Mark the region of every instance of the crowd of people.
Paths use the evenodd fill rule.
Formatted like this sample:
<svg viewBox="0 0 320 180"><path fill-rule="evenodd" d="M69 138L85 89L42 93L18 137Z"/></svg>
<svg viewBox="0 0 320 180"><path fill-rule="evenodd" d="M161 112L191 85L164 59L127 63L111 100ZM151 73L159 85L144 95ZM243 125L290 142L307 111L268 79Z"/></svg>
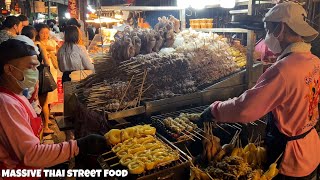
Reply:
<svg viewBox="0 0 320 180"><path fill-rule="evenodd" d="M72 80L69 76L71 72L79 70L93 70L94 67L85 47L83 41L83 37L84 33L80 30L81 24L75 19L69 19L63 35L65 40L60 40L56 38L55 33L60 33L59 29L54 21L49 21L48 24L37 24L31 25L25 15L17 16L7 16L3 22L0 32L0 112L0 169L7 168L32 168L36 167L40 168L53 166L66 161L80 153L94 153L101 152L106 146L106 139L102 136L96 135L92 135L76 140L72 140L58 144L42 144L42 134L51 134L55 132L48 127L52 123L50 120L50 111L51 105L59 100L56 87L57 79L63 73L63 82ZM94 150L87 148L93 145L98 148Z"/></svg>
<svg viewBox="0 0 320 180"><path fill-rule="evenodd" d="M48 67L55 82L57 82L57 78L61 72L63 73L62 82L71 81L70 75L72 71L84 69L90 70L94 69L92 62L90 59L83 42L83 37L84 33L80 30L81 26L76 19L73 18L68 21L64 31L64 40L62 44L59 39L56 38L55 33L60 33L60 31L54 20L48 20L47 24L37 24L33 26L29 25L28 17L22 15L18 16L8 16L2 23L3 26L0 32L0 44L10 39L15 39L29 43L35 48L39 50L38 61ZM53 90L55 91L40 94L37 96L39 101L34 101L40 103L34 103L33 106L38 113L43 115L44 123L44 128L43 132L46 134L51 134L55 132L48 127L52 123L50 120L50 105L58 101L58 96L57 89ZM35 87L27 87L33 91ZM29 94L29 99L32 97L29 92L24 94ZM7 52L11 54L15 52Z"/></svg>

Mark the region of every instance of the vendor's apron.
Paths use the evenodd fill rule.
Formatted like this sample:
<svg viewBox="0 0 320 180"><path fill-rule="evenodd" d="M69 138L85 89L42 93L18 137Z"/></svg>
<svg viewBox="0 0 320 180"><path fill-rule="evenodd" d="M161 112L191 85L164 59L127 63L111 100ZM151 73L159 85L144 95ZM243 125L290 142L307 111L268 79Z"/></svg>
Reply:
<svg viewBox="0 0 320 180"><path fill-rule="evenodd" d="M283 153L284 153L286 146L289 141L298 140L303 138L307 136L314 128L315 127L313 127L304 133L296 136L293 136L289 137L279 131L275 123L275 119L271 111L267 115L267 122L266 133L265 142L267 153L267 162L265 167L267 170L269 166L276 161L277 158ZM282 160L282 156L278 161L279 162L283 161ZM312 178L314 173L309 174L311 175L310 179ZM278 168L280 164L281 163L278 163Z"/></svg>
<svg viewBox="0 0 320 180"><path fill-rule="evenodd" d="M29 108L24 102L23 100L22 100L16 95L12 92L4 88L0 87L0 92L5 93L9 95L21 103L27 112L29 117L30 117L30 124L34 134L37 138L38 137L40 141L42 138L42 121L41 117L33 117L33 114L32 114L30 109ZM16 165L17 166L13 169L34 169L34 168L26 166L23 163ZM1 161L0 164L0 170L3 169L8 169ZM40 179L38 178L4 178L7 179L27 179L25 180L32 179ZM13 153L12 151L10 154ZM14 154L13 157L15 156Z"/></svg>

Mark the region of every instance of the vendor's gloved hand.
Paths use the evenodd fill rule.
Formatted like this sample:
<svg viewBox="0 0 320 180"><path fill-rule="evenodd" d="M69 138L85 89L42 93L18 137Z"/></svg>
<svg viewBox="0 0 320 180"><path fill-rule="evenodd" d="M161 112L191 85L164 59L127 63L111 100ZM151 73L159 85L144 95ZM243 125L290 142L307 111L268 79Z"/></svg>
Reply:
<svg viewBox="0 0 320 180"><path fill-rule="evenodd" d="M85 137L77 139L77 144L79 148L79 153L84 154L88 154L97 155L101 154L107 150L108 149L107 142L106 138L103 136L95 134L92 134Z"/></svg>
<svg viewBox="0 0 320 180"><path fill-rule="evenodd" d="M196 121L197 124L203 126L201 125L205 122L210 122L214 120L214 116L212 115L210 106L208 107L202 112L198 121Z"/></svg>

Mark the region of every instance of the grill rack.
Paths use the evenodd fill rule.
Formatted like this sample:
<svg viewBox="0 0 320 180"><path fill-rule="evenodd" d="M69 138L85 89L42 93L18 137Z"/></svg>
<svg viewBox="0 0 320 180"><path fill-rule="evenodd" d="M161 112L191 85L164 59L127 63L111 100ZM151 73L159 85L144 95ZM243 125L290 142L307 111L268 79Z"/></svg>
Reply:
<svg viewBox="0 0 320 180"><path fill-rule="evenodd" d="M220 138L221 142L221 144L225 144L229 143L236 132L237 131L241 130L240 137L240 138L243 143L241 144L247 144L250 138L254 140L260 136L264 137L264 131L266 124L264 120L259 120L247 124L235 123L222 123L218 125L223 128L221 128L217 127L213 129L213 134L214 134ZM150 119L151 123L156 127L158 132L169 140L180 148L183 149L184 145L187 144L191 143L195 144L190 139L186 139L178 141L170 136L167 132L166 133L167 127L164 131L161 127L158 131L158 129L156 121L163 121L165 118L170 117L174 118L179 116L182 113L200 113L208 107L208 105L204 106L201 106L168 113L152 116Z"/></svg>
<svg viewBox="0 0 320 180"><path fill-rule="evenodd" d="M134 175L129 173L128 177L125 178L127 179L147 180L162 179L175 179L183 177L183 179L187 179L189 176L190 168L190 164L189 159L191 159L187 154L182 151L169 141L157 132L155 137L163 143L170 147L170 148L179 152L179 159L171 162L170 163L158 166L155 168L138 175ZM120 164L116 165L118 166L111 167L110 165L118 162L121 160L118 158L112 159L106 162L105 159L109 158L110 157L116 156L117 155L113 152L105 155L100 155L97 159L98 162L102 169L128 169ZM112 179L117 179L115 178L109 178Z"/></svg>
<svg viewBox="0 0 320 180"><path fill-rule="evenodd" d="M154 116L153 115L150 119L151 122L150 123L158 129L156 130L166 138L175 144L181 143L192 140L191 138L194 140L199 140L199 134L198 136L194 136L198 133L200 133L199 130L193 135L185 133L188 135L186 138L182 139L178 139L174 138L167 133L167 131L172 131L163 125L163 126L160 127L159 122L162 122L165 118L170 117L174 118L179 116L181 112L182 113L200 113L208 106L199 106L201 107L197 107L190 109L186 109L184 110L167 113ZM188 137L189 135L190 137Z"/></svg>

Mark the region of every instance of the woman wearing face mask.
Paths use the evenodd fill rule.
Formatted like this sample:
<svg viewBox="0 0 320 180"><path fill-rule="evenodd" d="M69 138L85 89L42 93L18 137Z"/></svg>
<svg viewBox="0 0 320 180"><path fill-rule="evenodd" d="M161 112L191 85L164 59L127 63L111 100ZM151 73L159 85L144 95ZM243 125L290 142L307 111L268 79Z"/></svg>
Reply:
<svg viewBox="0 0 320 180"><path fill-rule="evenodd" d="M268 117L266 137L264 141L267 149L267 167L272 163L280 156L282 158L278 161L279 175L274 179L297 179L316 180L316 169L320 162L320 142L319 137L314 127L319 119L318 104L320 89L320 60L310 52L311 46L308 42L312 41L319 34L306 21L307 14L303 7L292 2L278 4L269 11L265 16L264 21L267 34L265 38L266 44L273 53L279 53L280 55L275 63L263 73L254 87L244 92L241 96L225 101L217 101L210 105L201 115L199 122L207 121L248 123L257 120L268 113Z"/></svg>
<svg viewBox="0 0 320 180"><path fill-rule="evenodd" d="M103 136L97 135L90 135L80 139L56 144L40 144L42 126L41 119L39 119L26 98L22 94L23 89L32 87L37 80L36 76L38 73L37 69L38 63L37 54L32 46L30 46L19 40L11 39L0 44L0 55L1 59L0 64L0 125L0 169L20 169L41 168L50 167L69 160L80 153L89 154L99 154L106 150L107 146L106 140Z"/></svg>

